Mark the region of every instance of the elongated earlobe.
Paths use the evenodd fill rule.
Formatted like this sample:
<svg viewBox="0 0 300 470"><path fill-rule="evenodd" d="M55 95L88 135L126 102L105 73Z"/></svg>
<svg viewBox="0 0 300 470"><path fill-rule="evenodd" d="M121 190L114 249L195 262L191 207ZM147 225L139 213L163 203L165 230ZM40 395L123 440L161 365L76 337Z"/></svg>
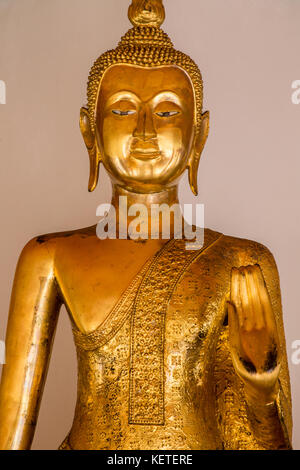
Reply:
<svg viewBox="0 0 300 470"><path fill-rule="evenodd" d="M197 196L198 194L198 173L199 165L202 153L209 133L209 110L202 115L201 120L201 124L195 136L193 147L188 164L189 180L190 187L194 195Z"/></svg>
<svg viewBox="0 0 300 470"><path fill-rule="evenodd" d="M98 182L99 176L99 171L100 163L101 159L98 150L95 135L90 124L90 119L89 114L87 109L83 107L80 112L80 127L81 131L86 147L88 151L90 162L90 173L88 187L88 189L91 193L96 187Z"/></svg>
<svg viewBox="0 0 300 470"><path fill-rule="evenodd" d="M89 152L90 164L90 172L88 186L88 190L89 192L93 192L96 187L98 183L99 178L100 160L98 157L98 153L96 148L94 149ZM95 146L96 147L96 143Z"/></svg>

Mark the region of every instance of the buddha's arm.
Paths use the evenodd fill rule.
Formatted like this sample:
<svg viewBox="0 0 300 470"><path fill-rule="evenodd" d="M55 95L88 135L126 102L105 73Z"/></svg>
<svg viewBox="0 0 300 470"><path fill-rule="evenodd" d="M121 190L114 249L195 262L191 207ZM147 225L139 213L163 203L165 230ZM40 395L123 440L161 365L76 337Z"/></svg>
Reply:
<svg viewBox="0 0 300 470"><path fill-rule="evenodd" d="M228 449L287 449L291 447L291 404L289 379L282 314L279 280L277 269L272 255L268 250L260 246L257 260L262 270L269 296L276 327L275 333L267 315L264 311L265 324L256 325L255 329L248 325L247 327L249 338L240 338L243 344L238 347L238 356L233 353L234 340L228 326L223 328L217 351L216 376L217 413L224 447ZM264 354L268 355L268 336L271 330L271 344L278 344L278 351L271 350L267 363L264 359ZM242 359L241 363L247 358L246 371L241 368L237 362ZM254 314L252 304L252 316Z"/></svg>
<svg viewBox="0 0 300 470"><path fill-rule="evenodd" d="M25 450L30 448L34 434L37 417L51 350L60 304L55 282L53 257L46 245L34 239L26 245L20 257L16 271L11 300L9 317L6 338L6 363L3 370L0 392L0 450Z"/></svg>

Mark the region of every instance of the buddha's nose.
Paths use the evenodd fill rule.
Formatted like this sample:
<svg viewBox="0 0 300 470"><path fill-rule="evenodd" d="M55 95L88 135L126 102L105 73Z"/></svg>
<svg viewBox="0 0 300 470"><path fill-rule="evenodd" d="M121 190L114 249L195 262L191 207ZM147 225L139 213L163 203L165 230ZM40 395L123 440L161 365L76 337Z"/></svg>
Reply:
<svg viewBox="0 0 300 470"><path fill-rule="evenodd" d="M136 138L146 141L157 138L157 134L154 125L153 114L151 109L147 107L143 107L138 114L137 125L135 130L134 131L133 136Z"/></svg>

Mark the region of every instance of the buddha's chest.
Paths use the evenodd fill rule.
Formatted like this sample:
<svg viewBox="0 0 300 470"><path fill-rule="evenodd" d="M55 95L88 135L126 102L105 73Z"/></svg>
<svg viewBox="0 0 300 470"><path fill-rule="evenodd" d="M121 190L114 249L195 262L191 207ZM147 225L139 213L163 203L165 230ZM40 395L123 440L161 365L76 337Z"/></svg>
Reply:
<svg viewBox="0 0 300 470"><path fill-rule="evenodd" d="M104 324L92 336L75 333L82 369L90 369L92 378L88 386L95 390L106 389L110 395L115 387L120 393L114 395L117 401L126 400L129 405L129 424L161 425L165 423L166 415L166 395L169 406L178 406L180 402L187 404L188 400L182 398L189 388L189 396L196 394L213 364L214 350L225 313L225 304L228 291L228 280L225 271L215 264L216 273L207 266L204 257L195 261L177 258L169 264L163 255L145 272L140 281L123 300L123 304L112 313Z"/></svg>
<svg viewBox="0 0 300 470"><path fill-rule="evenodd" d="M129 240L104 240L100 241L96 236L91 239L72 239L60 249L56 256L56 274L63 300L74 322L80 330L87 333L93 331L104 322L128 288L132 280L140 274L144 266L160 248L161 241L150 241L144 244L136 243Z"/></svg>

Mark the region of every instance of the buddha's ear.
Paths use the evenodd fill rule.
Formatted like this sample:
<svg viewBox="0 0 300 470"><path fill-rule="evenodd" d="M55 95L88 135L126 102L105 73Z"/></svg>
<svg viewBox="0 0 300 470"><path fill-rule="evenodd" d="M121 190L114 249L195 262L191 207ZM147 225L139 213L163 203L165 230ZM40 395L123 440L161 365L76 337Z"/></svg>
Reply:
<svg viewBox="0 0 300 470"><path fill-rule="evenodd" d="M209 111L208 111L201 115L201 123L197 130L196 129L193 145L188 164L189 178L189 183L192 191L195 196L199 195L198 194L198 170L201 156L209 133Z"/></svg>
<svg viewBox="0 0 300 470"><path fill-rule="evenodd" d="M88 187L88 189L91 193L96 187L98 182L100 161L95 135L91 125L89 113L86 108L82 107L80 111L80 127L84 142L88 151L90 162L90 173Z"/></svg>

